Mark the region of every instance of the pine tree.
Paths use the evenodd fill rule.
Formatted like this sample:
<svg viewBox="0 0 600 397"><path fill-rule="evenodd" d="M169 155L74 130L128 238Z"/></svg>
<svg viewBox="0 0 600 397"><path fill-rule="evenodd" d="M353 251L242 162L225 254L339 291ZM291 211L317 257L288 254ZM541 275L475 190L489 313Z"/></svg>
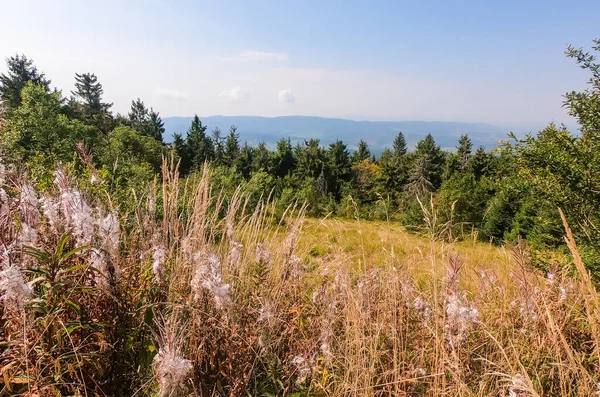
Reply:
<svg viewBox="0 0 600 397"><path fill-rule="evenodd" d="M413 166L406 189L410 194L415 195L420 198L433 191L435 187L431 179L434 174L434 166L429 155L425 154L417 158L415 163Z"/></svg>
<svg viewBox="0 0 600 397"><path fill-rule="evenodd" d="M252 167L253 172L263 171L266 172L271 172L271 166L270 162L271 158L270 153L265 142L260 142L256 148L254 152L253 162Z"/></svg>
<svg viewBox="0 0 600 397"><path fill-rule="evenodd" d="M0 99L4 101L7 108L16 109L21 103L21 92L29 81L42 86L48 92L51 80L46 79L44 74L39 72L35 66L32 60L23 55L16 54L16 55L6 59L8 71L8 73L0 75Z"/></svg>
<svg viewBox="0 0 600 397"><path fill-rule="evenodd" d="M149 114L149 119L147 122L147 135L152 137L158 141L163 143L163 135L165 131L164 124L158 112L155 112L151 107Z"/></svg>
<svg viewBox="0 0 600 397"><path fill-rule="evenodd" d="M132 101L130 111L128 115L129 122L132 128L140 133L140 134L145 135L145 130L149 116L148 111L143 102L138 97L136 101Z"/></svg>
<svg viewBox="0 0 600 397"><path fill-rule="evenodd" d="M320 140L312 138L311 140L305 141L303 146L297 146L296 150L297 164L296 175L300 176L300 179L311 178L317 178L321 171L324 160L324 151L320 144Z"/></svg>
<svg viewBox="0 0 600 397"><path fill-rule="evenodd" d="M361 161L369 159L371 156L370 150L369 150L367 142L363 140L360 140L356 151L353 153L352 158L352 162L355 163L361 162Z"/></svg>
<svg viewBox="0 0 600 397"><path fill-rule="evenodd" d="M88 122L92 123L96 120L101 118L109 113L109 109L112 107L113 103L104 103L102 100L103 90L102 86L98 81L96 75L91 73L77 74L76 72L75 77L76 82L75 85L76 90L71 92L75 99L77 101L81 104L80 109L83 119Z"/></svg>
<svg viewBox="0 0 600 397"><path fill-rule="evenodd" d="M277 150L273 153L272 157L273 157L272 163L275 175L280 178L284 177L291 174L294 169L296 165L296 159L295 159L291 142L289 138L282 138L277 144Z"/></svg>
<svg viewBox="0 0 600 397"><path fill-rule="evenodd" d="M190 161L190 169L192 170L200 168L207 159L207 147L210 139L206 134L207 126L202 125L201 121L196 114L193 119L190 127L188 130L186 138L186 144Z"/></svg>
<svg viewBox="0 0 600 397"><path fill-rule="evenodd" d="M413 169L411 172L411 182L416 171L414 167L419 167L420 171L427 170L426 180L432 185L434 191L441 186L443 169L445 158L444 154L434 140L431 134L428 134L425 138L417 143L415 153L414 151L415 162L413 165ZM425 156L426 160L419 160ZM423 166L427 163L427 167Z"/></svg>
<svg viewBox="0 0 600 397"><path fill-rule="evenodd" d="M486 152L484 147L479 147L475 153L472 157L470 162L470 166L474 175L476 179L478 179L487 174L489 170L489 157Z"/></svg>
<svg viewBox="0 0 600 397"><path fill-rule="evenodd" d="M246 143L241 148L238 155L234 161L234 165L237 171L241 173L243 177L247 180L249 179L252 173L252 166L254 154L254 149Z"/></svg>
<svg viewBox="0 0 600 397"><path fill-rule="evenodd" d="M463 173L467 171L472 152L472 143L468 136L469 135L461 135L457 149L457 153L460 165L461 170Z"/></svg>
<svg viewBox="0 0 600 397"><path fill-rule="evenodd" d="M327 160L327 165L329 177L329 191L333 193L334 198L340 199L341 197L343 183L350 181L352 176L350 155L345 144L339 139L330 145L326 154Z"/></svg>
<svg viewBox="0 0 600 397"><path fill-rule="evenodd" d="M223 164L224 156L224 144L223 139L221 135L221 130L217 127L215 127L212 132L212 146L214 149L214 163L218 166Z"/></svg>
<svg viewBox="0 0 600 397"><path fill-rule="evenodd" d="M138 97L136 101L132 101L131 108L128 117L130 126L140 134L145 136L149 136L160 142L163 142L163 135L165 131L163 122L158 112L155 112L152 108L148 109L143 102Z"/></svg>
<svg viewBox="0 0 600 397"><path fill-rule="evenodd" d="M400 158L407 154L407 146L405 138L402 132L399 132L393 142L394 155Z"/></svg>
<svg viewBox="0 0 600 397"><path fill-rule="evenodd" d="M230 166L234 165L236 158L239 156L240 152L239 134L237 132L237 127L231 125L229 133L225 139L224 162L225 165Z"/></svg>

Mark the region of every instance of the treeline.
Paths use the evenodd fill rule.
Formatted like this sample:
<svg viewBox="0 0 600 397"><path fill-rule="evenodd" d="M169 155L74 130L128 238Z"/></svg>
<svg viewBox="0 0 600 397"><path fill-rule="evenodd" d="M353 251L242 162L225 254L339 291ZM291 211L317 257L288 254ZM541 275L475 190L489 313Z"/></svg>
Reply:
<svg viewBox="0 0 600 397"><path fill-rule="evenodd" d="M573 133L552 124L536 135L520 140L512 135L497 148L487 152L483 147L474 148L468 136L461 136L453 152L442 150L428 134L410 151L401 132L394 138L392 146L376 158L363 140L353 152L341 139L325 147L315 138L296 145L283 137L272 150L263 142L254 147L242 142L235 126L225 133L217 128L210 132L196 115L185 134L175 135L173 144L163 143L164 126L159 114L139 99L132 101L130 113L124 115L111 113L112 104L104 101L102 87L94 73L75 74L75 89L68 97L50 87L51 83L27 57L18 55L7 59L7 73L0 75L0 95L2 101L0 151L5 163L26 164L31 176L40 179L48 176L57 161L77 165L76 149L88 154L116 197L127 197L132 189L145 189L159 171L163 155L174 154L180 161L180 171L183 176L191 175L208 163L213 170L214 188L230 194L240 185L256 203L260 197L272 196L281 210L294 201L308 202L310 214L397 220L415 229L425 226L423 207L436 215L433 229L444 230L448 237L475 236L481 240L494 242L515 241L520 235L533 245L557 247L561 245L563 232L557 208L562 208L581 239L583 252L589 264L600 264L599 227L598 211L600 204L600 71L593 52L600 50L600 42L596 41L591 53L569 47L566 54L592 74L587 91L566 93L565 106L578 121L582 131Z"/></svg>

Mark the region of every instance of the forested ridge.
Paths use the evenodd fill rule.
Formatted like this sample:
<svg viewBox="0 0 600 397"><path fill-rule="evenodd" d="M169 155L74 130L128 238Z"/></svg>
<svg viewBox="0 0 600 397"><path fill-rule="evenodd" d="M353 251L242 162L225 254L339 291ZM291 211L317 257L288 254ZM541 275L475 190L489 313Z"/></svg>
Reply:
<svg viewBox="0 0 600 397"><path fill-rule="evenodd" d="M7 58L6 71L0 76L0 95L3 100L1 150L3 161L22 165L39 180L58 162L76 164L75 150L85 150L105 176L112 192L126 192L146 186L160 171L162 157L173 155L180 163L180 174L184 177L199 171L207 163L214 171L214 188L231 194L239 185L257 201L262 195L272 195L283 209L294 201L308 202L308 213L313 216L333 215L347 218L393 219L416 231L423 226L422 205L434 205L441 223L452 222L452 237L475 236L485 242L515 241L520 236L536 247L559 247L562 243L562 230L557 208L562 208L585 245L585 255L591 265L600 264L597 223L600 189L598 148L600 131L600 71L594 55L600 45L596 40L591 52L569 47L566 53L591 74L587 91L565 93L564 105L579 123L581 131L568 131L566 127L549 124L547 128L522 140L510 135L496 148L473 147L468 135L461 136L454 151L442 151L431 135L424 136L411 151L400 131L391 145L378 158L370 152L366 136L352 153L342 139L323 147L317 138L294 145L284 136L271 151L264 141L253 147L243 142L243 132L232 126L229 131L209 130L196 115L185 134L176 134L171 145L163 143L164 126L159 113L138 98L132 101L129 114L114 114L104 97L102 85L93 73L75 74L75 90L68 94L52 87L51 81L24 54Z"/></svg>

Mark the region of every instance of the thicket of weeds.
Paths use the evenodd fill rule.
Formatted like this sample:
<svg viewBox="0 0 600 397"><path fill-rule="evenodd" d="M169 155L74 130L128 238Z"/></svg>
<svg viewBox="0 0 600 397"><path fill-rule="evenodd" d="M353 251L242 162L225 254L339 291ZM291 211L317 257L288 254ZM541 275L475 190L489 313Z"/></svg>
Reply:
<svg viewBox="0 0 600 397"><path fill-rule="evenodd" d="M4 164L0 170L0 317L0 395L52 396L56 395L261 396L287 395L346 396L420 395L485 396L599 396L600 315L598 294L585 269L566 223L566 240L573 255L573 262L555 266L546 273L533 269L524 243L499 249L485 244L459 245L445 243L446 225L437 225L433 206L422 206L428 223L428 241L404 235L396 225L383 225L375 241L372 226L357 221L305 220L303 206L292 207L276 218L273 204L266 199L253 209L238 190L230 200L211 190L210 171L181 182L175 164L164 160L162 180L145 192L136 192L135 210L119 214L109 198L80 187L63 167L56 170L54 186L38 186ZM103 183L91 168L89 187ZM484 262L490 252L499 266ZM352 247L339 242L352 234Z"/></svg>

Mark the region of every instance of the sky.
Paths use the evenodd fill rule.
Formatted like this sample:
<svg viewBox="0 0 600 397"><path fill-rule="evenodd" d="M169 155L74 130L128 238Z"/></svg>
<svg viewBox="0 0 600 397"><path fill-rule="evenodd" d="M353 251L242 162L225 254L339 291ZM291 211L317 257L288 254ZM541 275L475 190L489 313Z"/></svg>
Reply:
<svg viewBox="0 0 600 397"><path fill-rule="evenodd" d="M259 1L187 1L165 0L92 1L31 1L0 0L2 19L0 26L0 58L22 53L34 60L36 64L66 96L73 89L75 73L94 72L104 87L105 101L114 102L113 111L126 113L132 100L138 97L165 117L174 116L246 115L269 116L302 115L369 120L399 120L460 121L539 128L550 122L575 124L562 106L564 92L584 89L589 76L563 54L567 44L587 48L600 33L597 29L600 2L596 0L565 1L543 0L464 1L460 0L362 1Z"/></svg>

